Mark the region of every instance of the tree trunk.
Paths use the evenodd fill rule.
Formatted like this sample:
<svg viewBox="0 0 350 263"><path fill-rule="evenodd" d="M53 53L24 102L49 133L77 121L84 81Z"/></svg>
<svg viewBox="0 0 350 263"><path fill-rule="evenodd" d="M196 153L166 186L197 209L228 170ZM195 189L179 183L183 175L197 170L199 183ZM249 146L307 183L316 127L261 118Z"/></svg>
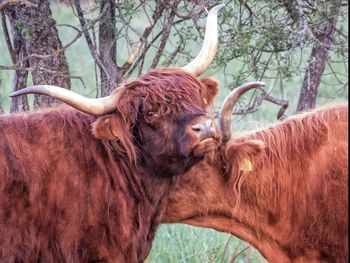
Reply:
<svg viewBox="0 0 350 263"><path fill-rule="evenodd" d="M21 18L17 16L17 13L14 8L9 8L7 11L7 15L9 19L11 26L12 35L13 43L13 64L18 67L25 68L29 68L29 63L27 59L24 59L27 57L27 53L26 49L25 40L20 29L16 26L16 22ZM10 112L25 111L29 111L29 106L27 96L22 96L18 97L12 97L11 103ZM13 83L12 91L16 91L22 88L27 86L28 71L16 70L14 78Z"/></svg>
<svg viewBox="0 0 350 263"><path fill-rule="evenodd" d="M29 35L26 44L27 52L29 56L29 64L31 68L34 68L32 75L34 84L46 84L59 86L63 88L70 89L70 81L69 70L65 55L62 49L62 44L59 38L55 22L52 17L49 0L38 1L38 7L18 7L18 14L24 25L23 24ZM38 95L36 95L34 101L34 108L52 106L59 104L60 102L50 97Z"/></svg>
<svg viewBox="0 0 350 263"><path fill-rule="evenodd" d="M109 6L106 13L101 20L99 24L99 56L104 67L100 67L101 85L101 97L106 96L110 94L117 86L117 76L118 71L116 63L116 37L115 12L116 4L114 0L109 0L107 1L101 1L101 7L100 11L101 13L108 4Z"/></svg>
<svg viewBox="0 0 350 263"><path fill-rule="evenodd" d="M340 6L342 0L335 0L331 1L332 7L329 15L330 19L320 23L314 32L317 30L317 32L313 34L316 38L315 43L312 49L307 70L306 70L300 95L297 107L297 112L306 110L311 109L315 107L318 90L322 75L324 71L328 55L333 41L333 37L335 29Z"/></svg>

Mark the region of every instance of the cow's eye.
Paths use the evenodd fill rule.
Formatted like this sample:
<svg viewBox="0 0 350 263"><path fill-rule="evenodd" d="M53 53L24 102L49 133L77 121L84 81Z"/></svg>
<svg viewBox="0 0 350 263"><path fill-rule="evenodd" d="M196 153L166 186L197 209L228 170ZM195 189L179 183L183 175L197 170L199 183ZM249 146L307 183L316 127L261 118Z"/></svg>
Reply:
<svg viewBox="0 0 350 263"><path fill-rule="evenodd" d="M155 129L157 127L158 119L158 114L156 112L150 111L145 113L145 122L151 127Z"/></svg>
<svg viewBox="0 0 350 263"><path fill-rule="evenodd" d="M157 113L153 111L150 111L145 113L145 118L146 122L150 124L154 124L157 120L158 119L158 115Z"/></svg>
<svg viewBox="0 0 350 263"><path fill-rule="evenodd" d="M150 111L151 112L147 112L146 115L147 118L151 118L156 114L154 112Z"/></svg>

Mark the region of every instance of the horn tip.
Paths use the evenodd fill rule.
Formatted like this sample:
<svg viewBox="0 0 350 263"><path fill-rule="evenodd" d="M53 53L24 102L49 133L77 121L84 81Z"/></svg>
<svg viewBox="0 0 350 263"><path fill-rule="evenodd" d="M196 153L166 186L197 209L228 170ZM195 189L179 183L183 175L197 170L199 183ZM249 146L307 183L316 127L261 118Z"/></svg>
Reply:
<svg viewBox="0 0 350 263"><path fill-rule="evenodd" d="M30 90L39 86L46 86L44 85L39 85L37 86L31 86L25 87L16 91L13 92L9 94L9 97L15 97L28 94Z"/></svg>
<svg viewBox="0 0 350 263"><path fill-rule="evenodd" d="M214 14L216 15L224 6L225 8L225 4L223 3L218 5L217 5L210 10L209 12L210 14Z"/></svg>
<svg viewBox="0 0 350 263"><path fill-rule="evenodd" d="M13 92L9 94L9 97L13 97L20 96L21 95L19 91L15 91L17 92Z"/></svg>

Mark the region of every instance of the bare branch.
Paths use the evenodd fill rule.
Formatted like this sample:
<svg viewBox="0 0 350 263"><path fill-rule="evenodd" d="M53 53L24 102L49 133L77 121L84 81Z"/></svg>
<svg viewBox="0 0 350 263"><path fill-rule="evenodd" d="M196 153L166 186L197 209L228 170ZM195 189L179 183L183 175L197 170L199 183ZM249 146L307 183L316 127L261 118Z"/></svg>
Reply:
<svg viewBox="0 0 350 263"><path fill-rule="evenodd" d="M143 61L148 50L153 44L161 35L162 32L159 32L151 41L151 42L147 44L144 48L142 53L141 54L131 66L126 74L125 74L127 78L130 76L135 69L135 68L139 66L139 64Z"/></svg>
<svg viewBox="0 0 350 263"><path fill-rule="evenodd" d="M35 69L33 68L26 68L15 66L8 66L0 65L0 70L9 70L24 71L31 71Z"/></svg>
<svg viewBox="0 0 350 263"><path fill-rule="evenodd" d="M231 234L225 244L225 246L220 258L220 263L223 263L225 259L226 251L227 253L228 246L233 236Z"/></svg>
<svg viewBox="0 0 350 263"><path fill-rule="evenodd" d="M31 54L24 58L23 60L26 60L30 58L34 58L49 59L47 58L58 56L60 52L61 53L65 51L67 49L73 44L81 37L83 33L78 28L71 25L65 24L61 24L56 26L65 26L73 28L74 30L78 32L74 38L72 40L62 47L62 49L56 51L50 54L43 55L39 54ZM94 24L99 20L97 19L93 19L94 23L91 24L85 29L89 30L94 27ZM102 15L97 16L100 18L101 16Z"/></svg>
<svg viewBox="0 0 350 263"><path fill-rule="evenodd" d="M166 60L165 66L169 66L171 64L176 64L174 63L173 63L175 58L177 55L178 54L179 54L182 49L183 51L184 46L183 48L183 43L182 43L180 44L179 44L171 54L167 57L167 62Z"/></svg>
<svg viewBox="0 0 350 263"><path fill-rule="evenodd" d="M279 113L278 114L277 119L280 119L283 115L285 110L287 109L289 102L288 100L279 99L272 97L274 96L269 95L263 91L261 95L256 96L255 101L254 99L253 105L248 105L247 107L240 109L239 109L232 114L235 115L243 115L257 111L259 106L261 106L261 105L263 101L264 100L268 101L274 104L282 106L282 107Z"/></svg>
<svg viewBox="0 0 350 263"><path fill-rule="evenodd" d="M80 7L80 2L79 0L75 0L74 2L77 12L79 21L81 25L82 31L89 49L92 56L100 68L100 69L104 71L108 78L110 77L108 71L103 64L100 59L96 50L95 46L94 46L90 36L88 30L81 6ZM109 7L111 6L109 4L106 4L105 6L106 13ZM100 13L103 13L98 17L102 17L102 15L105 11L104 11Z"/></svg>
<svg viewBox="0 0 350 263"><path fill-rule="evenodd" d="M256 112L262 104L264 100L277 105L280 105L281 107L277 114L277 120L281 120L287 117L284 113L288 107L290 101L282 99L278 99L272 96L267 93L261 88L258 89L261 90L261 94L256 96L255 97L253 101L254 102L249 102L248 105L243 108L238 109L233 112L232 115L245 115L251 113ZM219 118L220 111L216 111L214 114L215 118Z"/></svg>
<svg viewBox="0 0 350 263"><path fill-rule="evenodd" d="M14 65L16 62L16 60L12 44L11 42L9 33L7 27L5 15L3 9L1 12L1 21L4 34L5 39L8 49L11 59Z"/></svg>
<svg viewBox="0 0 350 263"><path fill-rule="evenodd" d="M42 71L48 72L49 73L54 74L61 77L73 79L77 79L81 81L84 88L86 88L86 86L81 76L76 76L67 74L63 74L58 71L55 71L48 68L40 67L33 68L31 67L24 67L12 66L8 66L0 65L0 70L8 70L21 71L25 71L30 72L39 69Z"/></svg>
<svg viewBox="0 0 350 263"><path fill-rule="evenodd" d="M156 24L159 19L162 15L165 8L165 5L160 4L162 5L157 6L157 7L152 16L149 26L146 27L143 33L136 44L128 60L123 64L121 68L123 72L127 72L135 61L136 64L135 60L140 51L142 46L145 42L149 36Z"/></svg>
<svg viewBox="0 0 350 263"><path fill-rule="evenodd" d="M242 250L238 253L236 255L236 252L233 254L229 262L232 263L245 251L250 247L248 246Z"/></svg>
<svg viewBox="0 0 350 263"><path fill-rule="evenodd" d="M250 15L254 17L258 22L259 20L259 19L257 15L256 15L252 9L247 3L246 1L242 0L240 0L240 4L244 6L248 11Z"/></svg>
<svg viewBox="0 0 350 263"><path fill-rule="evenodd" d="M179 3L179 1L176 1L172 6L172 10L169 16L166 23L164 24L162 32L162 36L160 41L160 45L159 46L156 54L151 65L151 68L156 68L157 64L158 65L161 55L164 51L164 49L168 40L171 28L173 24L175 16L175 12L173 10L176 9Z"/></svg>

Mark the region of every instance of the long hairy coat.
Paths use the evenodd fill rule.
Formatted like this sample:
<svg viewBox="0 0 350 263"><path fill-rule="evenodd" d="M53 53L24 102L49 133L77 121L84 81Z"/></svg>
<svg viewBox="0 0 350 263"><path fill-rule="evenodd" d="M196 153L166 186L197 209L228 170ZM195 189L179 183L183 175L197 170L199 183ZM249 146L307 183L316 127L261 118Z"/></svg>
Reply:
<svg viewBox="0 0 350 263"><path fill-rule="evenodd" d="M148 73L137 80L126 84L114 92L122 92L116 111L104 116L92 116L67 108L41 110L33 113L13 114L0 116L0 262L8 263L55 262L143 262L149 253L153 239L168 200L169 192L176 182L176 178L189 169L191 165L202 159L207 150L215 145L206 141L202 143L188 131L193 121L205 119L205 100L210 104L217 91L217 82L211 79L198 80L192 75L176 69L164 69Z"/></svg>
<svg viewBox="0 0 350 263"><path fill-rule="evenodd" d="M180 222L198 226L209 227L232 234L255 246L269 262L348 262L348 105L332 105L293 116L278 124L258 131L240 135L233 138L210 158L196 165L180 179L179 184L172 193L162 222Z"/></svg>

